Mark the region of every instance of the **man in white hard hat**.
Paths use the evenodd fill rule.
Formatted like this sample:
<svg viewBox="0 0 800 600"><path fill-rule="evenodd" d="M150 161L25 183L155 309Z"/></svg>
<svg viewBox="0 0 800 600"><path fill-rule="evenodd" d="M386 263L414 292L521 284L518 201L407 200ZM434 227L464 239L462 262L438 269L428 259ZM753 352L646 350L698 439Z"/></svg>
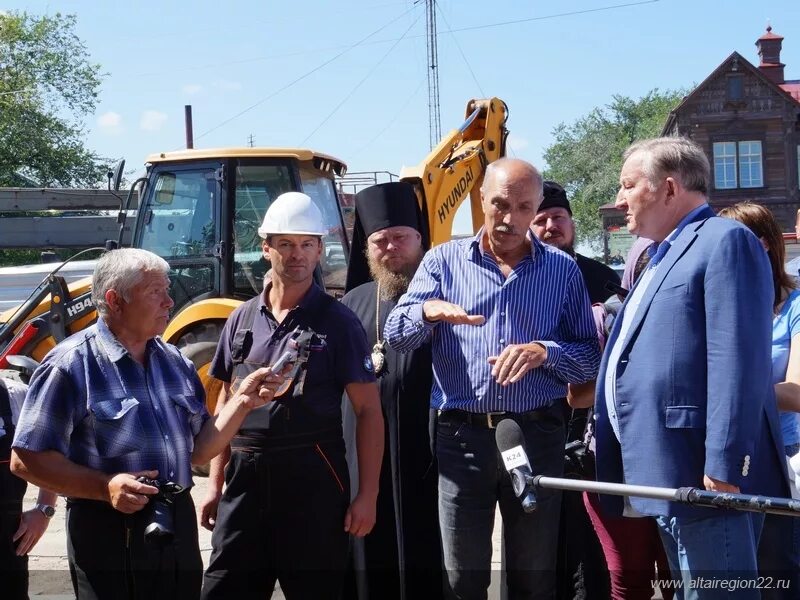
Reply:
<svg viewBox="0 0 800 600"><path fill-rule="evenodd" d="M238 307L227 321L209 371L225 383L217 407L223 406L241 378L256 366L271 365L288 351L294 367L287 377L290 384L276 391L273 403L249 414L227 451L212 461L209 494L201 510L201 523L213 531L211 560L204 579L203 598L269 598L277 579L287 599L336 599L342 589L350 534L361 538L373 529L384 438L383 418L366 335L357 316L318 287L312 278L321 255L324 230L322 214L307 195L293 191L279 196L270 206L259 230L264 255L271 265L271 276L262 294ZM359 463L359 488L352 502L342 433L341 398L345 389L356 414ZM227 462L226 485L222 492L223 468Z"/></svg>

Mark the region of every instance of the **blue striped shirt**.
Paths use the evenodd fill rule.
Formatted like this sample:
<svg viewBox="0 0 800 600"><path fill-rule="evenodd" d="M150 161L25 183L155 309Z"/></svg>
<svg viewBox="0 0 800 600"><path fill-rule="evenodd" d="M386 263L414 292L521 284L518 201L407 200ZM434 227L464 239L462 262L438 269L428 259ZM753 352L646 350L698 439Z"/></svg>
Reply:
<svg viewBox="0 0 800 600"><path fill-rule="evenodd" d="M76 463L108 474L158 469L160 479L169 479L185 487L192 487L190 458L196 436L208 417L203 387L194 367L175 347L155 338L147 343L145 367L136 362L100 318L97 323L58 344L46 357L34 374L20 415L13 446L37 452L55 450Z"/></svg>
<svg viewBox="0 0 800 600"><path fill-rule="evenodd" d="M385 328L385 335L390 346L401 352L412 351L430 339L432 344L434 380L430 406L441 410L458 409L480 413L499 411L523 412L548 406L566 395L566 384L585 382L596 377L600 359L599 345L586 287L576 263L567 254L541 243L529 232L531 250L505 278L493 255L481 248L482 230L473 238L453 241L437 246L426 254L409 287L389 316ZM520 381L504 387L494 381L487 358L499 355L506 345L541 342L547 349L547 358L541 367L528 372ZM454 325L444 322L430 323L423 319L423 302L437 298L461 306L470 314L483 315L487 320L482 326Z"/></svg>

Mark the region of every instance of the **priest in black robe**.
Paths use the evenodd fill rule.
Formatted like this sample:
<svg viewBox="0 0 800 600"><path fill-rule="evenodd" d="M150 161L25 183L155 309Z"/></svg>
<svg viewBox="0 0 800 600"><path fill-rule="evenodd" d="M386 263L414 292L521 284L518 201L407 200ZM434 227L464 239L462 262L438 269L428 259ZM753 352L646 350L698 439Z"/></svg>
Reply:
<svg viewBox="0 0 800 600"><path fill-rule="evenodd" d="M432 362L429 344L412 353L401 354L390 349L383 339L384 326L388 315L407 288L423 256L427 243L423 237L424 225L413 187L403 181L371 186L357 194L353 240L348 269L347 292L342 300L361 320L373 349L372 360L378 379L384 416L386 447L381 471L375 528L367 537L353 540L353 571L344 598L362 600L406 600L443 597L442 559L437 510L437 475L430 442L435 419L429 407L432 384ZM344 403L345 438L348 442L348 461L357 477L352 415L348 411L349 403Z"/></svg>

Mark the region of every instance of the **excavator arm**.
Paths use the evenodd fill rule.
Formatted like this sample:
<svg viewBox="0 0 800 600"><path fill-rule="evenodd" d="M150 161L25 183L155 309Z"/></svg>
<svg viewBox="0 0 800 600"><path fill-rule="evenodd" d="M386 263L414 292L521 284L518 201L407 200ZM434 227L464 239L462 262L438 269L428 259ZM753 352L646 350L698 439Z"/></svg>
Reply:
<svg viewBox="0 0 800 600"><path fill-rule="evenodd" d="M505 155L508 132L506 126L508 108L505 102L497 98L469 100L466 110L466 118L461 127L448 133L417 167L404 168L399 179L415 185L427 227L426 235L432 246L448 241L451 237L454 217L461 203L469 196L471 200L471 209L473 230L477 231L483 221L479 190L487 165Z"/></svg>

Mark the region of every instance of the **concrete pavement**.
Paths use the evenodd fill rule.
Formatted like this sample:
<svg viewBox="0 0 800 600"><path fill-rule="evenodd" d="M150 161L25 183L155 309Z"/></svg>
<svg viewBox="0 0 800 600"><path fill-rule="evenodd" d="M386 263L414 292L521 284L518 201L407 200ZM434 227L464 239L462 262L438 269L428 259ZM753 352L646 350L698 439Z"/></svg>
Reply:
<svg viewBox="0 0 800 600"><path fill-rule="evenodd" d="M65 511L63 499L59 499L57 511L44 535L30 555L29 563L31 572L30 597L42 600L74 600L67 562L66 553ZM493 536L493 576L489 596L490 600L499 600L499 584L501 524L499 510L496 516L495 528ZM199 535L201 554L205 565L207 565L211 550L211 533L201 527ZM191 493L197 507L207 492L207 479L203 477L195 477L195 485ZM29 485L25 500L25 509L35 505L37 488ZM278 588L272 599L285 600L283 595Z"/></svg>

